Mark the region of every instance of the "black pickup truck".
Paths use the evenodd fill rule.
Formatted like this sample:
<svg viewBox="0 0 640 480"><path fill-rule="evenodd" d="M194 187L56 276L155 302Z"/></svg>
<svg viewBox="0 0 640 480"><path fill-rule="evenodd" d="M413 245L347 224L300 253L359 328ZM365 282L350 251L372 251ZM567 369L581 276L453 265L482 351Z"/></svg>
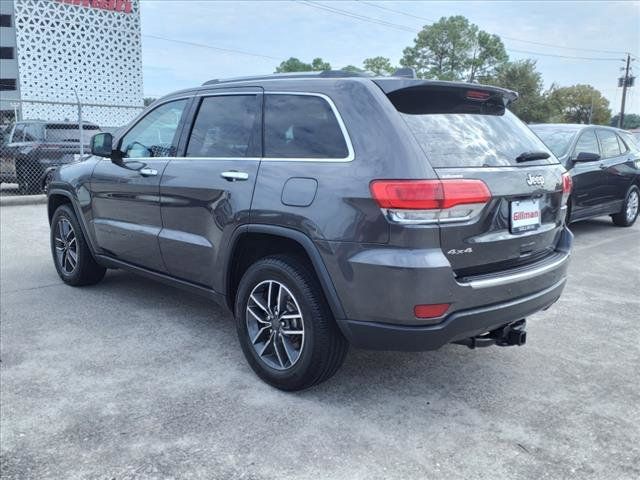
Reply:
<svg viewBox="0 0 640 480"><path fill-rule="evenodd" d="M21 193L41 193L43 186L43 176L50 168L78 161L81 155L80 140L80 129L77 122L50 122L39 120L27 120L18 122L4 133L0 150L0 183L17 183ZM96 124L82 122L82 136L84 149L88 154L90 141L93 135L101 131Z"/></svg>

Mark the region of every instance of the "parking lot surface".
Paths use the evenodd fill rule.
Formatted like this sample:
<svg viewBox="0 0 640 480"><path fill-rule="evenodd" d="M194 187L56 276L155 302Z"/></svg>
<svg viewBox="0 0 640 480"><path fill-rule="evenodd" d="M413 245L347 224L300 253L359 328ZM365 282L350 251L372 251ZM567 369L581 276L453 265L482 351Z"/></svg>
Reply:
<svg viewBox="0 0 640 480"><path fill-rule="evenodd" d="M45 205L5 206L0 209L1 310L0 353L1 475L7 479L261 478L334 479L405 478L542 479L640 479L640 223L630 229L617 228L606 218L571 225L576 237L569 282L562 299L548 311L531 317L527 346L470 350L453 344L435 352L403 353L351 350L342 369L329 382L300 393L283 393L262 383L247 366L238 345L232 317L210 301L119 271L110 271L100 285L79 289L66 286L57 277L50 256Z"/></svg>

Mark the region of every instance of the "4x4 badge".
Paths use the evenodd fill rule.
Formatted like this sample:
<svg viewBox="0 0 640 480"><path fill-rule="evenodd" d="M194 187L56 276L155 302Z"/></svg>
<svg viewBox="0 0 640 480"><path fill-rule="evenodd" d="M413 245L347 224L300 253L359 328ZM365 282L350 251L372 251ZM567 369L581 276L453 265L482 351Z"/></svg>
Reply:
<svg viewBox="0 0 640 480"><path fill-rule="evenodd" d="M448 255L455 255L471 253L473 252L473 248L469 247L465 249L452 249L447 252Z"/></svg>
<svg viewBox="0 0 640 480"><path fill-rule="evenodd" d="M530 186L544 186L545 180L544 176L542 175L537 175L527 174L526 181L526 183Z"/></svg>

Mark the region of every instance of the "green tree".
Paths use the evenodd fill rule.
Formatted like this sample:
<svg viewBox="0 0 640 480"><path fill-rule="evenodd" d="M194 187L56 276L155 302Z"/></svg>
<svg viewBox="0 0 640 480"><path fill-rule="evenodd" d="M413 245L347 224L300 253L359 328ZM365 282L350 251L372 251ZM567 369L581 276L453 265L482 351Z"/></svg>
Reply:
<svg viewBox="0 0 640 480"><path fill-rule="evenodd" d="M623 124L622 128L627 129L633 129L640 128L640 115L636 114L631 114L625 113ZM617 114L611 118L610 125L614 127L618 127L618 124L620 115Z"/></svg>
<svg viewBox="0 0 640 480"><path fill-rule="evenodd" d="M508 61L508 57L504 45L499 36L480 30L474 25L473 26L476 32L475 39L472 45L471 56L469 60L469 68L468 81L474 81L480 76L485 76L490 74L497 68Z"/></svg>
<svg viewBox="0 0 640 480"><path fill-rule="evenodd" d="M312 64L311 64L313 72L314 71L320 71L331 70L331 66L329 62L324 62L322 58L317 57L312 60Z"/></svg>
<svg viewBox="0 0 640 480"><path fill-rule="evenodd" d="M414 45L404 49L402 58L400 62L402 66L414 68L420 78L433 78L443 80L457 80L474 81L478 75L491 75L496 67L509 59L503 44L499 37L480 30L477 25L471 23L463 16L443 17L434 24L425 26L414 40Z"/></svg>
<svg viewBox="0 0 640 480"><path fill-rule="evenodd" d="M482 77L481 82L516 91L519 95L518 99L509 107L519 118L528 123L548 122L551 113L549 105L543 91L543 82L541 73L536 68L536 61L529 59L503 63L497 67L493 75L489 77Z"/></svg>
<svg viewBox="0 0 640 480"><path fill-rule="evenodd" d="M596 89L590 85L579 84L568 87L560 87L552 86L548 94L548 100L554 116L553 120L569 123L580 123L584 124L588 123L591 117L591 123L604 125L609 123L611 118L611 111L609 108L609 101Z"/></svg>
<svg viewBox="0 0 640 480"><path fill-rule="evenodd" d="M317 71L330 70L331 66L328 62L324 62L321 57L313 59L311 63L305 63L295 57L291 57L283 62L276 68L276 73L298 72Z"/></svg>
<svg viewBox="0 0 640 480"><path fill-rule="evenodd" d="M392 74L396 69L391 63L389 58L384 57L380 56L369 58L364 59L363 63L364 69L378 75Z"/></svg>
<svg viewBox="0 0 640 480"><path fill-rule="evenodd" d="M156 98L150 97L146 97L143 99L143 103L145 107L150 105L151 104L156 101Z"/></svg>

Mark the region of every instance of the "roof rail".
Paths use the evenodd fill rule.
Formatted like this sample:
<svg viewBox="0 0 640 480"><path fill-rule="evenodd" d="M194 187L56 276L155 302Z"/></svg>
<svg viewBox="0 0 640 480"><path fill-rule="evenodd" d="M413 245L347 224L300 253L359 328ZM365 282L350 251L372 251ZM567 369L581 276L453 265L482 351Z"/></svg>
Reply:
<svg viewBox="0 0 640 480"><path fill-rule="evenodd" d="M371 75L363 72L352 72L341 70L325 70L323 71L301 72L278 73L254 76L238 77L222 79L216 79L210 80L204 83L203 86L234 82L263 80L274 79L307 78L339 78L362 77L371 77Z"/></svg>

